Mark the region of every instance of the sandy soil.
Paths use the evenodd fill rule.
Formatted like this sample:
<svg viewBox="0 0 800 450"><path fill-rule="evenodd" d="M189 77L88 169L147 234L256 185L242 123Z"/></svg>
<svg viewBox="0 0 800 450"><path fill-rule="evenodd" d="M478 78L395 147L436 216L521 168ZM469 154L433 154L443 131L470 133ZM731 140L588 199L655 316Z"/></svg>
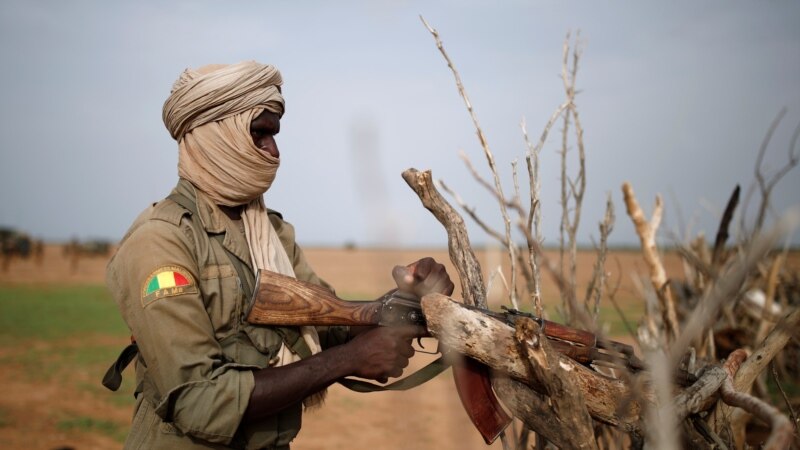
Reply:
<svg viewBox="0 0 800 450"><path fill-rule="evenodd" d="M448 371L425 385L404 393L384 393L362 394L351 392L338 385L331 387L326 405L322 409L305 415L303 431L293 445L293 449L409 449L480 449L487 448L463 411ZM88 416L111 421L125 428L130 420L130 407L114 406L105 394L97 395L85 390L73 391L64 382L38 382L26 378L24 369L11 364L0 365L0 448L50 449L63 448L86 449L118 449L122 445L102 434L76 431L59 431L56 425L58 416ZM344 294L369 298L379 295L392 286L390 272L393 265L409 263L429 254L440 261L449 261L445 250L424 250L402 251L373 250L307 249L306 255L319 274ZM59 246L47 245L43 261L11 261L8 271L0 272L0 284L35 283L103 283L106 257L84 258L75 264L63 256ZM635 299L634 273L645 274L646 270L639 252L615 252L610 256L608 268L615 280L620 279L620 298ZM480 251L478 257L487 272L507 263L498 251ZM594 254L581 252L578 263L579 285L584 286L594 263ZM549 280L545 280L543 294L547 304L557 304L557 291ZM675 255L666 255L667 273L683 274L680 263ZM89 373L76 367L77 376L90 384L97 384L103 373ZM411 368L418 368L434 357L419 354L412 359ZM489 299L496 306L502 293L498 280ZM126 339L113 338L112 344L124 347ZM455 270L448 264L449 272L455 277ZM489 448L502 448L499 441ZM435 348L435 343L429 342L427 348ZM793 257L795 267L799 258ZM82 345L76 341L68 345Z"/></svg>

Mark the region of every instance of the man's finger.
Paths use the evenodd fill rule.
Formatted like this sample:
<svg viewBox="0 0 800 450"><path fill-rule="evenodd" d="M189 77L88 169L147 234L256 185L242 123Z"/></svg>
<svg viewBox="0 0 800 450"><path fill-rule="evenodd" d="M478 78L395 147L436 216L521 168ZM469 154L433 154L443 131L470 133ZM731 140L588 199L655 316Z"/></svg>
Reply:
<svg viewBox="0 0 800 450"><path fill-rule="evenodd" d="M392 276L399 288L406 288L406 291L413 284L414 280L414 275L412 270L405 266L395 266L392 271Z"/></svg>
<svg viewBox="0 0 800 450"><path fill-rule="evenodd" d="M431 272L435 262L432 258L427 257L409 265L412 270L414 277L418 280L423 280L428 277Z"/></svg>

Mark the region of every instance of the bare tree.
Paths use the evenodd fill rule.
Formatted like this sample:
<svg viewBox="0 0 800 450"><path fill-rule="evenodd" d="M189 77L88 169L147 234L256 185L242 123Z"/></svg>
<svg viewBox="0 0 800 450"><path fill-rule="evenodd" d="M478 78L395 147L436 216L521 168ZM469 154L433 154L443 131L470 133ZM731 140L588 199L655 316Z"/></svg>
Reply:
<svg viewBox="0 0 800 450"><path fill-rule="evenodd" d="M491 272L505 282L511 307L519 310L522 299L529 299L538 316L542 317L542 269L560 290L565 321L591 331L567 328L590 340L554 338L545 320L517 315L513 321L486 320L488 313L465 308L444 295L429 295L421 301L430 332L446 346L494 368L493 386L505 405L523 425L519 436L504 437L504 447L529 444L528 429L536 433L537 449L549 441L561 448L596 448L626 445L637 449L646 443L654 448L715 448L734 441L744 427L731 419L731 408L759 417L771 424L768 448L781 448L792 440L792 426L784 414L747 390L788 343L800 320L798 308L786 308L780 319L767 320L766 311L759 317L753 354L749 357L741 350L732 351L723 367L718 363L715 327L732 316L730 310L749 288L765 285L768 296L777 296L779 275L784 265L781 259L772 259L776 245L800 220L797 215L787 214L766 232L760 212L755 232L735 252L725 250L729 227L739 198L736 190L722 218L711 252L701 239L681 251L686 266L703 275L690 290L694 298L689 301L673 292L672 280L666 272L655 240L663 209L660 195L648 221L628 182L623 185L626 209L635 225L650 274L649 290L657 307L645 314L638 335L648 363L644 367L631 349L603 337L596 322L603 297L614 301L615 289L609 289L606 268L609 235L616 219L610 196L601 222L596 264L581 305L577 296L577 237L586 182L583 127L575 100L577 71L581 54L579 39L572 49L568 33L563 46L562 71L565 99L549 117L536 144L531 142L524 119L521 125L525 145L528 188L524 201L515 161L511 162L512 196L505 194L497 165L461 79L436 30L422 19L454 76L456 86L473 123L491 176L485 178L464 153L461 157L475 181L492 195L498 205L504 228L497 230L443 181L434 182L430 171L406 170L402 177L447 231L450 257L458 272L465 303L485 307L487 291L483 273L472 250L463 217L438 192L443 189L484 232L503 246L511 263L507 277L500 268ZM541 249L541 195L539 181L539 155L554 124L561 120L561 204L560 251L555 262ZM765 204L774 185L796 164L797 130L791 139L789 164L769 180L759 174L764 149L759 154L756 172ZM577 173L570 178L567 165L571 135L577 148ZM765 261L772 261L767 276L761 275Z"/></svg>

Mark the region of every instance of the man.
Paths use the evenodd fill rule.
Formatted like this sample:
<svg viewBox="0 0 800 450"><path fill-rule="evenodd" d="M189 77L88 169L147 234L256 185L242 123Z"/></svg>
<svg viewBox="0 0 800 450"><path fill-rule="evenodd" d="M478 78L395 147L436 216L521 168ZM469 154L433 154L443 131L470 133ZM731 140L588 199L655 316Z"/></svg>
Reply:
<svg viewBox="0 0 800 450"><path fill-rule="evenodd" d="M108 266L107 283L138 346L135 418L124 447L134 449L231 448L287 448L300 429L302 408L320 405L327 386L347 375L382 381L399 376L413 354L412 339L425 333L418 327L381 327L352 330L341 327L256 327L243 321L258 269L267 269L327 287L314 273L296 243L293 229L278 213L266 209L263 194L270 188L281 159L275 139L284 109L280 74L273 66L247 62L226 66L215 65L182 72L163 108L164 123L179 145L178 185L167 198L144 211L134 222ZM396 267L393 275L400 289L420 295L430 292L452 293L453 285L442 265L427 257L406 267Z"/></svg>

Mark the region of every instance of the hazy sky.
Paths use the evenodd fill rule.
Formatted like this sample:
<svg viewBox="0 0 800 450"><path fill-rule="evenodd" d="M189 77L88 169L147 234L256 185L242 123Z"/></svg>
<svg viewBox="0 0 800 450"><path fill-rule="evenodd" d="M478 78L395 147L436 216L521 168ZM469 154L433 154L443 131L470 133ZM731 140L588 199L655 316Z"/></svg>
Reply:
<svg viewBox="0 0 800 450"><path fill-rule="evenodd" d="M16 227L49 240L97 238L119 239L142 208L166 196L177 180L177 146L161 123L161 108L174 80L185 67L253 60L277 65L283 75L287 108L278 142L283 158L276 182L266 196L267 203L295 225L302 245L446 245L445 233L399 176L405 168L431 169L490 221L499 224L499 207L473 180L457 154L463 150L487 177L486 165L474 129L448 69L419 15L439 31L446 49L458 69L491 146L507 190L511 189L511 161L524 161L525 148L519 125L524 117L534 138L564 98L559 72L565 33L580 31L583 53L578 75L578 105L585 132L588 183L579 237L584 243L595 237L609 192L617 210L612 243L637 242L621 198L620 184L629 180L648 213L658 192L666 201L665 231L704 231L711 239L727 197L738 182L745 190L752 184L755 156L768 127L781 108L789 109L769 148L765 166L769 175L786 162L791 134L800 120L800 3L793 1L618 2L446 1L295 2L281 1L152 1L118 2L4 0L0 5L0 43L2 100L0 107L0 225ZM557 243L560 216L559 133L555 129L542 153L542 196L546 244ZM777 211L800 203L800 167L778 184L773 199ZM473 242L486 242L484 235L470 223Z"/></svg>

